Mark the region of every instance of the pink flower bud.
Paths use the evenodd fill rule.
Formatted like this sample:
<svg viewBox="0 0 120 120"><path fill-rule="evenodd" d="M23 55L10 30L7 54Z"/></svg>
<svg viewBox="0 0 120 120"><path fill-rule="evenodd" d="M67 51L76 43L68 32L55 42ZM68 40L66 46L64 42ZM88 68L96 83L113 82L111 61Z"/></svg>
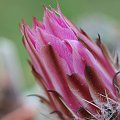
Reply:
<svg viewBox="0 0 120 120"><path fill-rule="evenodd" d="M60 10L58 5L58 10L45 8L44 13L43 22L38 21L36 18L33 18L33 27L31 28L23 21L20 27L21 31L23 35L23 41L26 48L30 56L30 64L32 68L32 71L38 82L43 85L48 96L50 104L54 109L57 113L65 119L74 119L78 120L85 119L89 119L104 120L102 119L111 120L118 115L120 107L119 102L120 87L118 79L117 69L108 51L104 45L101 41L99 34L98 39L94 41L81 29L79 29L73 24L64 16Z"/></svg>

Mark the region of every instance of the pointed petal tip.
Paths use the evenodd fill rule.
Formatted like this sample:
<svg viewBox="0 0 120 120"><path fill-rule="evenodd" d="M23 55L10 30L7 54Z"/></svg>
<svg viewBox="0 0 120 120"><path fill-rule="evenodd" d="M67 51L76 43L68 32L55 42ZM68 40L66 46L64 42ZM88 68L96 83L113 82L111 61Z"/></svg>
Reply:
<svg viewBox="0 0 120 120"><path fill-rule="evenodd" d="M100 48L101 44L101 38L99 32L98 34L98 38L96 39L96 43Z"/></svg>
<svg viewBox="0 0 120 120"><path fill-rule="evenodd" d="M24 31L26 26L28 26L26 21L25 21L23 18L21 23L19 23L19 28L22 34L24 35Z"/></svg>
<svg viewBox="0 0 120 120"><path fill-rule="evenodd" d="M36 21L38 19L34 16L32 16L33 21Z"/></svg>
<svg viewBox="0 0 120 120"><path fill-rule="evenodd" d="M92 41L92 40L85 31L81 28L80 27L80 32L90 40Z"/></svg>
<svg viewBox="0 0 120 120"><path fill-rule="evenodd" d="M22 19L22 23L23 25L27 25L27 23L25 19Z"/></svg>
<svg viewBox="0 0 120 120"><path fill-rule="evenodd" d="M56 0L57 6L57 10L61 12L60 6L58 0Z"/></svg>
<svg viewBox="0 0 120 120"><path fill-rule="evenodd" d="M43 10L46 11L47 7L44 3L43 6Z"/></svg>

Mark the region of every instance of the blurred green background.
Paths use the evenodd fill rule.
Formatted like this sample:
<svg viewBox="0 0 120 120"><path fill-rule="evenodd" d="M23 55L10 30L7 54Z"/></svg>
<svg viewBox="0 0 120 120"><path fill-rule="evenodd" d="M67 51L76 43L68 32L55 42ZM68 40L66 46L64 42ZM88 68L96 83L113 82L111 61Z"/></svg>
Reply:
<svg viewBox="0 0 120 120"><path fill-rule="evenodd" d="M15 42L19 52L18 53L23 71L25 79L26 79L25 84L26 82L26 87L28 88L32 86L34 82L32 74L28 64L27 63L28 57L24 47L21 40L22 36L19 30L19 23L21 23L21 20L24 19L28 22L29 25L33 24L32 23L32 17L35 16L39 19L42 20L43 12L43 5L50 5L53 7L57 6L56 5L56 0L0 0L0 35L1 37L5 37ZM102 13L107 15L113 18L118 21L119 24L120 22L120 0L58 0L59 3L61 7L62 12L71 20L75 23L78 19L78 17L80 17L86 14L90 14L89 15L97 12L98 13Z"/></svg>

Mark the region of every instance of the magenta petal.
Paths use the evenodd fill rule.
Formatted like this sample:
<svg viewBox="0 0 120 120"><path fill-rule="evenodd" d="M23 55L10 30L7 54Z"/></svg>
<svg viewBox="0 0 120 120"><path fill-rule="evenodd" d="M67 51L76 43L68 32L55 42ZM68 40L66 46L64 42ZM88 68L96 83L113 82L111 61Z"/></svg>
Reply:
<svg viewBox="0 0 120 120"><path fill-rule="evenodd" d="M84 66L87 62L88 65L92 66L99 75L103 77L102 78L104 81L104 85L106 82L106 85L113 95L114 96L115 95L115 91L113 86L112 79L109 75L109 73L108 75L102 66L101 67L98 61L97 63L97 61L94 57L89 51L88 49L83 46L80 42L76 41L68 41L71 46L72 47L74 51L78 51L80 56L82 56L84 62Z"/></svg>
<svg viewBox="0 0 120 120"><path fill-rule="evenodd" d="M85 73L86 79L88 84L91 95L93 98L94 102L98 104L99 105L101 105L99 104L108 100L101 95L105 95L104 96L107 94L110 98L116 99L115 95L112 93L111 93L110 89L112 89L107 87L107 86L101 78L100 75L98 75L96 71L91 67L87 65L86 64Z"/></svg>
<svg viewBox="0 0 120 120"><path fill-rule="evenodd" d="M33 19L33 27L35 31L37 27L43 29L45 29L45 27L42 22L38 21L34 16Z"/></svg>
<svg viewBox="0 0 120 120"><path fill-rule="evenodd" d="M78 118L75 113L71 112L70 107L69 109L69 105L68 107L64 102L63 98L59 93L55 91L50 90L48 91L51 97L54 102L56 108L55 108L58 113L59 111L61 115L60 116L64 118L63 120L65 119Z"/></svg>
<svg viewBox="0 0 120 120"><path fill-rule="evenodd" d="M46 15L53 19L63 28L67 28L67 26L65 22L60 15L59 12L58 13L55 9L51 8L51 12L48 8L45 8L45 15Z"/></svg>
<svg viewBox="0 0 120 120"><path fill-rule="evenodd" d="M39 57L37 52L32 42L31 41L31 37L28 36L26 26L24 32L25 30L25 40L26 38L25 44L28 51L31 57L31 59L34 61L31 61L35 64L33 64L35 69L36 69L37 73L39 73L42 77L44 81L43 81L45 85L48 89L53 89L53 86L47 73L43 65L42 64L40 57Z"/></svg>
<svg viewBox="0 0 120 120"><path fill-rule="evenodd" d="M79 50L80 48L83 52L84 50L85 49L83 45L77 41L71 40L72 41L66 40L64 41L71 47L72 51L73 66L74 72L77 73L81 74L82 79L84 79L84 75L85 63L84 56L80 55L77 47L78 47L79 44Z"/></svg>
<svg viewBox="0 0 120 120"><path fill-rule="evenodd" d="M80 79L80 76L77 74L73 74L69 76L68 75L68 79L69 85L72 87L70 88L76 91L81 95L79 96L85 99L85 100L92 101L92 99L89 92L87 91L89 91L87 83L84 79L83 81L81 77Z"/></svg>
<svg viewBox="0 0 120 120"><path fill-rule="evenodd" d="M71 29L61 27L56 20L49 16L48 12L46 11L44 18L44 23L46 31L47 32L51 34L53 34L57 37L62 40L65 39L77 39L75 35L72 30L69 30Z"/></svg>
<svg viewBox="0 0 120 120"><path fill-rule="evenodd" d="M72 59L71 51L70 50L67 45L66 45L64 41L62 41L54 36L45 32L46 31L40 30L39 30L41 37L42 40L47 44L48 43L52 46L55 51L57 51L58 55L63 59L65 60L68 65L68 66L70 70L69 69L68 74L71 72L69 71L73 72ZM38 48L37 48L38 50L40 49ZM38 42L39 44L39 41Z"/></svg>
<svg viewBox="0 0 120 120"><path fill-rule="evenodd" d="M87 34L82 30L82 31L78 29L75 25L64 16L64 18L68 24L73 30L75 32L79 39L83 41L83 43L87 45L87 47L98 60L98 62L99 60L101 64L104 68L105 66L106 72L107 70L109 74L110 72L111 77L113 77L115 73L114 67L112 66L111 65L107 59L106 59L101 50L98 46L96 46L95 42L91 40Z"/></svg>
<svg viewBox="0 0 120 120"><path fill-rule="evenodd" d="M78 107L80 104L73 94L72 93L69 88L66 81L66 77L65 74L64 69L59 58L55 53L50 45L47 46L42 48L40 53L42 62L42 64L46 70L48 74L48 76L49 76L56 92L57 90L62 97L63 97L66 102L67 105L73 109L74 112Z"/></svg>
<svg viewBox="0 0 120 120"><path fill-rule="evenodd" d="M75 49L73 47L72 52L73 64L74 72L78 74L78 73L81 74L81 78L84 79L84 68L85 70L84 58L78 54L80 53ZM74 40L73 41L74 43Z"/></svg>

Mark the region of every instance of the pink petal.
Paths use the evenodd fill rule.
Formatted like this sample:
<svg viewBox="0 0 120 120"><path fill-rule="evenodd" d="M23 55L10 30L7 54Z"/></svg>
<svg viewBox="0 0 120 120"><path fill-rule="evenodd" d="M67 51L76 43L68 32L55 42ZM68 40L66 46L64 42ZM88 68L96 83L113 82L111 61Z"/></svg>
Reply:
<svg viewBox="0 0 120 120"><path fill-rule="evenodd" d="M100 105L100 103L105 102L108 100L104 97L102 95L106 96L106 93L110 98L115 99L117 98L115 96L110 89L112 88L108 88L108 87L104 82L100 76L97 72L97 71L94 70L94 68L87 65L86 64L85 73L86 79L88 84L91 95L95 103L98 103L96 104Z"/></svg>
<svg viewBox="0 0 120 120"><path fill-rule="evenodd" d="M52 46L55 51L57 51L57 53L61 58L65 60L68 65L69 69L70 69L68 72L69 75L69 71L73 72L71 71L73 71L72 60L72 56L70 50L67 45L66 45L64 41L62 41L54 36L45 32L46 31L40 30L39 30L41 37L42 40L45 41L46 45L49 44ZM38 50L40 49L38 48L37 48ZM39 44L39 41L38 42Z"/></svg>
<svg viewBox="0 0 120 120"><path fill-rule="evenodd" d="M47 32L54 35L55 36L61 39L61 40L66 39L77 39L75 35L71 29L61 27L55 19L50 16L49 15L47 10L45 13L44 19L44 23L46 31Z"/></svg>
<svg viewBox="0 0 120 120"><path fill-rule="evenodd" d="M37 27L42 28L40 29L45 29L45 27L42 22L38 21L37 18L33 17L33 27L35 31Z"/></svg>
<svg viewBox="0 0 120 120"><path fill-rule="evenodd" d="M87 64L93 67L97 73L101 76L103 77L101 77L103 82L104 82L104 85L105 83L108 90L109 90L113 98L115 98L115 91L113 85L111 76L107 73L106 72L104 68L98 63L100 62L97 62L97 61L87 48L86 48L78 41L71 41L73 40L69 41L69 43L73 49L74 50L78 50L80 56L84 59L86 63L83 64Z"/></svg>
<svg viewBox="0 0 120 120"><path fill-rule="evenodd" d="M46 46L42 48L40 53L39 53L41 56L42 64L47 72L47 73L49 77L50 78L55 90L56 91L64 98L65 102L72 110L73 111L75 112L78 107L79 105L80 107L80 104L76 97L73 95L68 86L66 81L66 77L65 74L64 69L59 58L60 57L56 55L56 54L50 45Z"/></svg>

